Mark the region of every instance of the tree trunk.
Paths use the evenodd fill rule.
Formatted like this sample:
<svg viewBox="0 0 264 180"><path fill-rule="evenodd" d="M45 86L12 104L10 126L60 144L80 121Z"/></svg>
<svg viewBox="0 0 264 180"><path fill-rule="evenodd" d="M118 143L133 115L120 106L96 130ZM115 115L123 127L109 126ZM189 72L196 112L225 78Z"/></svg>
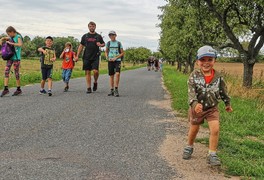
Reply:
<svg viewBox="0 0 264 180"><path fill-rule="evenodd" d="M179 60L177 63L177 70L181 72L182 70L182 64Z"/></svg>
<svg viewBox="0 0 264 180"><path fill-rule="evenodd" d="M195 60L194 62L192 58L192 53L189 55L189 59L190 71L193 72L195 64Z"/></svg>
<svg viewBox="0 0 264 180"><path fill-rule="evenodd" d="M187 60L184 65L184 68L183 73L186 74L188 73L189 67L189 62L188 61L190 60Z"/></svg>
<svg viewBox="0 0 264 180"><path fill-rule="evenodd" d="M250 60L245 60L243 64L244 64L244 69L243 82L243 86L249 88L253 87L252 86L253 80L253 70L255 63L250 63L249 64Z"/></svg>

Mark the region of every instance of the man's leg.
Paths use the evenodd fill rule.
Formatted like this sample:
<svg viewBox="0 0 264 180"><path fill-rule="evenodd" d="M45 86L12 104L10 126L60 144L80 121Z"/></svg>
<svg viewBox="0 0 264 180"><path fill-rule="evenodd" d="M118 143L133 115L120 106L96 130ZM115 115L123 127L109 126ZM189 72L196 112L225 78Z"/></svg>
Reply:
<svg viewBox="0 0 264 180"><path fill-rule="evenodd" d="M99 76L99 71L97 70L93 70L94 76L94 83L97 83Z"/></svg>
<svg viewBox="0 0 264 180"><path fill-rule="evenodd" d="M94 75L94 82L93 91L96 91L98 86L98 81L97 83L99 76L99 57L92 63L92 67Z"/></svg>
<svg viewBox="0 0 264 180"><path fill-rule="evenodd" d="M86 70L85 72L86 78L87 88L91 88L91 71L90 70Z"/></svg>

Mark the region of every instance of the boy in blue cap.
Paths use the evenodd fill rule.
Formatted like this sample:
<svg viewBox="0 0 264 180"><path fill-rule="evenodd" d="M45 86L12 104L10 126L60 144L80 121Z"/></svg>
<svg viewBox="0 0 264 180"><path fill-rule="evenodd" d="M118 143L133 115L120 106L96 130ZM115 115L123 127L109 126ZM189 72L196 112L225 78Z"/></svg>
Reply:
<svg viewBox="0 0 264 180"><path fill-rule="evenodd" d="M226 85L220 73L213 69L217 57L216 50L209 46L202 46L198 51L197 58L197 62L199 69L194 70L191 74L188 81L188 92L190 109L189 110L188 118L190 122L190 127L188 135L188 145L184 148L183 155L183 159L190 159L193 152L193 147L194 141L199 130L200 125L203 124L205 119L208 121L210 131L209 146L209 151L207 159L208 164L213 166L217 166L222 165L216 153L218 144L219 136L219 131L220 127L218 106L219 100L223 100L225 104L227 112L232 112L233 110L230 103L230 97L228 96L227 89Z"/></svg>

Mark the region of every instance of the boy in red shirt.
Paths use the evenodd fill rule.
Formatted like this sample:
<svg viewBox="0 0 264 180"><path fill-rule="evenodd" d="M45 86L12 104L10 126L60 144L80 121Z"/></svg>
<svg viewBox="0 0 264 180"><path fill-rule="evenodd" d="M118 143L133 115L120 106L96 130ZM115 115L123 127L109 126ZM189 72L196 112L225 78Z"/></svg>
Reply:
<svg viewBox="0 0 264 180"><path fill-rule="evenodd" d="M204 120L207 120L209 127L210 132L209 143L209 148L207 160L208 164L213 166L217 166L222 165L216 153L218 144L220 126L218 104L220 100L224 101L226 108L225 108L227 112L232 112L233 110L231 106L230 99L227 92L227 88L224 80L221 74L213 69L217 57L216 52L212 47L208 46L203 46L198 50L197 59L197 64L199 67L199 69L194 70L191 74L188 81L188 92L190 109L189 110L189 115L190 127L188 135L188 143L184 150L183 155L183 159L190 159L193 152L194 141L199 130L200 125L204 123Z"/></svg>
<svg viewBox="0 0 264 180"><path fill-rule="evenodd" d="M62 78L65 84L64 92L67 92L69 89L69 82L71 77L72 71L74 67L75 63L75 58L76 56L72 49L72 44L69 42L68 41L65 45L65 49L63 51L60 56L61 59L63 59L62 66L63 71L62 74Z"/></svg>

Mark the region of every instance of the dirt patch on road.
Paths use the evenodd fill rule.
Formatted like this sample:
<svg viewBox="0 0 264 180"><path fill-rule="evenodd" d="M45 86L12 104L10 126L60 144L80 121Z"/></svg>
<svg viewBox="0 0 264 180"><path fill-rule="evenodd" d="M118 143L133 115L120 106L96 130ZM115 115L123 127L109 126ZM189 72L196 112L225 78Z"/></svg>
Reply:
<svg viewBox="0 0 264 180"><path fill-rule="evenodd" d="M181 118L180 115L175 112L171 107L171 97L165 87L164 88L167 92L163 101L159 102L154 101L148 102L153 105L159 108L164 109L170 113L174 115L174 118L168 119L163 120L157 123L162 123L166 124L166 137L162 143L159 149L159 154L177 173L177 177L172 178L175 180L179 179L196 180L215 179L213 180L232 179L241 179L238 177L228 177L223 173L223 169L210 167L206 162L207 147L205 145L198 143L195 144L195 151L191 160L182 160L182 153L183 149L186 144L187 135L188 127L188 123L186 118ZM197 138L208 137L209 131L202 127Z"/></svg>

